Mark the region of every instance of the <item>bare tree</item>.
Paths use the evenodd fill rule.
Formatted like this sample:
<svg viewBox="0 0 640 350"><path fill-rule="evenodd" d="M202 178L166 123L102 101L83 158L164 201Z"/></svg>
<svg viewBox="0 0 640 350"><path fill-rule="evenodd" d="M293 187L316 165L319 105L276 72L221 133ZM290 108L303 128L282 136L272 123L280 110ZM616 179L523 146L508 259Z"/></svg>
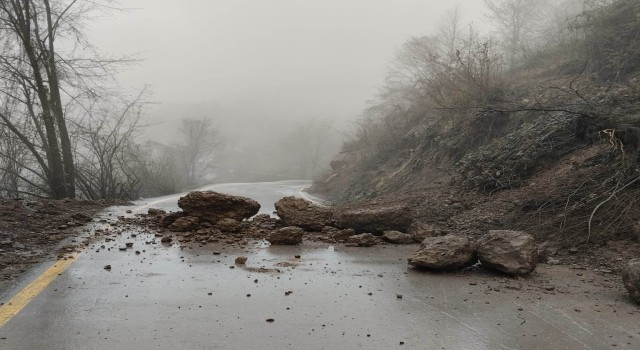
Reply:
<svg viewBox="0 0 640 350"><path fill-rule="evenodd" d="M212 120L208 118L195 119L183 118L178 130L182 139L174 146L180 156L184 171L186 185L190 186L198 184L203 179L204 179L215 166L214 160L217 153L223 145L218 129L214 127Z"/></svg>
<svg viewBox="0 0 640 350"><path fill-rule="evenodd" d="M503 45L509 61L509 64L513 66L519 58L523 57L528 52L528 36L537 20L540 18L540 9L547 0L485 0L485 3L489 10L488 18L494 22L503 40Z"/></svg>
<svg viewBox="0 0 640 350"><path fill-rule="evenodd" d="M21 190L20 184L21 178L27 176L24 164L27 162L26 151L21 142L6 128L0 127L0 198L6 197L10 198L19 197Z"/></svg>
<svg viewBox="0 0 640 350"><path fill-rule="evenodd" d="M301 179L310 179L319 174L322 164L328 164L329 158L335 150L330 147L336 143L332 138L336 135L332 135L334 130L331 122L327 120L311 118L299 124L290 131L280 142L280 146L288 161L283 165L291 168L290 172Z"/></svg>
<svg viewBox="0 0 640 350"><path fill-rule="evenodd" d="M145 94L144 90L129 101L123 101L117 104L123 106L121 111L113 113L117 106L104 106L86 111L88 115L77 125L76 154L76 167L78 187L85 198L93 199L110 198L136 198L141 184L141 175L135 165L138 160L136 140L143 125L140 123Z"/></svg>
<svg viewBox="0 0 640 350"><path fill-rule="evenodd" d="M169 146L153 142L149 142L144 145L137 145L136 149L131 150L134 157L134 166L142 181L140 191L143 196L154 196L170 194L179 192L182 188L184 182L180 162L180 157L174 148Z"/></svg>
<svg viewBox="0 0 640 350"><path fill-rule="evenodd" d="M454 53L463 33L462 32L462 13L459 6L456 6L446 12L439 25L437 38L443 48L444 47L448 53Z"/></svg>
<svg viewBox="0 0 640 350"><path fill-rule="evenodd" d="M506 83L502 73L504 62L493 41L480 37L471 26L465 36L461 36L453 52L449 54L441 45L436 38L430 37L411 38L398 54L386 81L386 87L380 99L388 106L386 114L394 114L398 108L405 109L410 106L420 108L423 112L433 107L446 108L457 106L476 106L492 103L500 97Z"/></svg>
<svg viewBox="0 0 640 350"><path fill-rule="evenodd" d="M111 74L110 66L121 61L105 59L98 56L82 32L84 22L94 10L105 6L110 1L97 2L86 0L2 0L0 6L0 95L5 102L15 106L10 114L5 111L0 112L1 125L25 146L36 166L32 169L43 181L39 182L39 194L55 198L76 197L76 172L74 150L69 127L69 112L74 104L78 105L83 100L94 100L99 97L96 81ZM64 43L72 49L59 50L60 42Z"/></svg>

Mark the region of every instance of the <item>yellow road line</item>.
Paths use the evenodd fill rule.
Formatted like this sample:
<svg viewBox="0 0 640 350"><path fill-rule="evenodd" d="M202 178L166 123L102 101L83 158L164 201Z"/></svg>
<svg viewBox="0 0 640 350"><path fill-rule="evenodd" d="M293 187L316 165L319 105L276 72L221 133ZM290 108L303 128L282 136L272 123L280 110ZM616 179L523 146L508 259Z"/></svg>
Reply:
<svg viewBox="0 0 640 350"><path fill-rule="evenodd" d="M76 260L77 256L67 258L67 260L58 260L54 265L50 267L12 298L11 300L4 305L0 307L0 328L8 322L33 300L38 295L61 273Z"/></svg>

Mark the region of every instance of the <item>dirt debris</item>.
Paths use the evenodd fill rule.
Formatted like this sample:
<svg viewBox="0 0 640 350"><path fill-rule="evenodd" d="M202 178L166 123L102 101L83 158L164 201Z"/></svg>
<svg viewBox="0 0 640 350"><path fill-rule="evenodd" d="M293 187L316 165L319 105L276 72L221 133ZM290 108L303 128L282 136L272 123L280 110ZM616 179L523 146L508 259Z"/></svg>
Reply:
<svg viewBox="0 0 640 350"><path fill-rule="evenodd" d="M44 261L53 254L60 259L64 259L81 250L84 244L76 239L82 226L92 221L92 217L100 211L110 206L128 204L127 202L102 200L96 201L63 199L57 200L41 199L37 200L25 199L0 200L0 289L10 283L20 274L36 264ZM69 244L59 248L60 243L69 238Z"/></svg>

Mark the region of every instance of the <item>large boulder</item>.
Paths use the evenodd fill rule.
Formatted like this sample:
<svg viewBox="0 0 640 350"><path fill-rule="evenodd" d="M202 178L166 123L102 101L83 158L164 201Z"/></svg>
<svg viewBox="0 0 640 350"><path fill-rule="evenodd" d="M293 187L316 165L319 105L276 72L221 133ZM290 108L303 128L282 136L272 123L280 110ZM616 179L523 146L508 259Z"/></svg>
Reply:
<svg viewBox="0 0 640 350"><path fill-rule="evenodd" d="M260 206L256 201L246 197L236 196L209 191L196 191L188 194L178 200L178 206L189 216L197 217L202 220L215 224L222 219L234 219L238 221L249 218L258 213Z"/></svg>
<svg viewBox="0 0 640 350"><path fill-rule="evenodd" d="M339 228L351 228L361 233L366 232L381 234L385 231L406 231L413 220L413 211L408 207L404 205L392 205L390 206L364 207L339 210L334 212L334 217L336 224Z"/></svg>
<svg viewBox="0 0 640 350"><path fill-rule="evenodd" d="M321 207L301 198L297 198L292 196L283 198L275 203L276 212L285 225L290 226L297 226L307 230L320 231L325 226L330 226L332 223L332 212L329 208Z"/></svg>
<svg viewBox="0 0 640 350"><path fill-rule="evenodd" d="M347 238L347 241L350 245L362 247L370 247L375 245L378 243L378 239L373 234L369 233L362 233L364 234L354 235Z"/></svg>
<svg viewBox="0 0 640 350"><path fill-rule="evenodd" d="M410 244L414 241L412 236L398 231L384 231L383 236L384 239L391 243L396 244Z"/></svg>
<svg viewBox="0 0 640 350"><path fill-rule="evenodd" d="M511 275L522 275L530 273L535 270L537 263L537 246L534 238L530 235L520 231L502 230L492 230L478 241L478 257L483 266Z"/></svg>
<svg viewBox="0 0 640 350"><path fill-rule="evenodd" d="M629 263L627 267L623 270L622 277L625 288L627 289L632 299L638 303L640 303L640 260L636 260Z"/></svg>
<svg viewBox="0 0 640 350"><path fill-rule="evenodd" d="M271 232L264 238L273 245L295 245L301 243L303 237L304 231L301 227L289 226Z"/></svg>
<svg viewBox="0 0 640 350"><path fill-rule="evenodd" d="M460 236L450 235L438 237L429 237L424 240L421 245L421 249L408 259L409 264L416 267L434 270L443 270L452 271L461 269L472 265L477 262L477 255L475 245L469 238Z"/></svg>

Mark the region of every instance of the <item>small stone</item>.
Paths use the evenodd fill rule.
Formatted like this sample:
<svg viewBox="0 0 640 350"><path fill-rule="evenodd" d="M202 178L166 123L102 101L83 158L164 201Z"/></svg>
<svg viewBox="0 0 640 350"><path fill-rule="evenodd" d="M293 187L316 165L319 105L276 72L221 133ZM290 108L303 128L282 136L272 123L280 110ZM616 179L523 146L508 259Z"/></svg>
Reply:
<svg viewBox="0 0 640 350"><path fill-rule="evenodd" d="M266 235L265 239L273 245L294 245L298 244L302 242L304 232L302 228L291 226L290 227L286 227L273 231Z"/></svg>
<svg viewBox="0 0 640 350"><path fill-rule="evenodd" d="M558 259L551 258L547 259L547 264L552 265L560 265L561 263L562 262Z"/></svg>
<svg viewBox="0 0 640 350"><path fill-rule="evenodd" d="M370 247L376 245L378 241L376 237L373 234L369 233L365 233L357 235L351 236L347 239L348 243L355 246L362 247Z"/></svg>
<svg viewBox="0 0 640 350"><path fill-rule="evenodd" d="M247 262L248 258L244 256L239 256L235 258L235 263L239 265L243 265Z"/></svg>
<svg viewBox="0 0 640 350"><path fill-rule="evenodd" d="M632 300L637 301L635 302L640 303L640 260L632 260L628 265L623 271L622 275L622 279L623 283L629 294Z"/></svg>
<svg viewBox="0 0 640 350"><path fill-rule="evenodd" d="M265 320L267 321L265 322L272 323L275 321L273 318L269 318Z"/></svg>
<svg viewBox="0 0 640 350"><path fill-rule="evenodd" d="M414 239L411 235L407 234L397 231L384 231L383 236L384 239L391 243L396 244L409 244L413 243Z"/></svg>
<svg viewBox="0 0 640 350"><path fill-rule="evenodd" d="M112 269L111 265L105 265L104 268L106 270L111 270Z"/></svg>

